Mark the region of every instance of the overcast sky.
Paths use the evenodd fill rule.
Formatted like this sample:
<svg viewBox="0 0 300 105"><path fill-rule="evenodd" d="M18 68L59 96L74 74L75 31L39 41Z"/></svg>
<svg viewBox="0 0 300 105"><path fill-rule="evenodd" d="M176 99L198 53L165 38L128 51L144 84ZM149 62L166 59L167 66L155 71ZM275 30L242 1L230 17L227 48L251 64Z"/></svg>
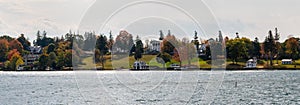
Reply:
<svg viewBox="0 0 300 105"><path fill-rule="evenodd" d="M300 0L202 0L192 0L188 1L180 0L162 0L162 3L131 3L138 0L107 0L103 1L87 0L0 0L0 36L5 34L17 37L20 33L24 33L31 41L35 39L37 30L46 30L49 36L60 36L65 34L71 30L78 30L81 34L84 31L94 31L106 34L112 29L114 36L122 29L127 30L134 35L138 35L146 39L157 38L158 31L162 29L165 33L170 29L172 33L180 37L192 37L195 30L199 31L198 35L204 39L218 35L218 30L222 30L224 36L235 37L235 33L239 32L241 36L249 37L253 40L257 36L262 42L270 29L274 31L274 27L278 27L281 37L281 41L291 35L299 37L300 33Z"/></svg>

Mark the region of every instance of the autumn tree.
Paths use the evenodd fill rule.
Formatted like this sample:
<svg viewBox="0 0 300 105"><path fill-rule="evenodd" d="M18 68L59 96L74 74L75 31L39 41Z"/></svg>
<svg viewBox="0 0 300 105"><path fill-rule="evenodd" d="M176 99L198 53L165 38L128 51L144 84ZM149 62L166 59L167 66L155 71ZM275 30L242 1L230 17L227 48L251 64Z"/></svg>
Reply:
<svg viewBox="0 0 300 105"><path fill-rule="evenodd" d="M198 56L196 56L197 53L197 49L193 46L196 45L192 42L191 44L188 38L183 38L182 41L181 40L179 47L175 50L178 50L178 52L180 56L179 56L181 61L188 61L188 65L191 65L191 59Z"/></svg>
<svg viewBox="0 0 300 105"><path fill-rule="evenodd" d="M10 59L9 62L10 60L9 67L11 70L16 70L18 66L22 65L23 64L24 64L23 60L20 54L18 53L14 53Z"/></svg>
<svg viewBox="0 0 300 105"><path fill-rule="evenodd" d="M13 40L9 42L9 48L10 50L17 49L18 52L22 53L23 49L23 47L21 43L17 40Z"/></svg>
<svg viewBox="0 0 300 105"><path fill-rule="evenodd" d="M116 38L114 46L113 52L118 53L129 53L131 49L134 44L133 38L132 35L127 32L128 31L122 30Z"/></svg>
<svg viewBox="0 0 300 105"><path fill-rule="evenodd" d="M7 59L10 60L15 53L19 54L20 55L19 51L16 49L12 49L14 50L10 50L7 55Z"/></svg>
<svg viewBox="0 0 300 105"><path fill-rule="evenodd" d="M173 35L167 35L163 40L162 42L161 51L169 54L172 55L174 54L175 46L178 45L178 42L175 36Z"/></svg>
<svg viewBox="0 0 300 105"><path fill-rule="evenodd" d="M293 59L294 60L298 59L299 57L300 45L299 47L300 42L299 44L299 38L295 38L294 37L287 39L285 42L286 46L285 44L286 50L286 52L285 52L288 56L288 57Z"/></svg>
<svg viewBox="0 0 300 105"><path fill-rule="evenodd" d="M4 36L0 36L0 39L4 39L8 41L9 42L13 40L15 40L15 39L7 35L2 35Z"/></svg>
<svg viewBox="0 0 300 105"><path fill-rule="evenodd" d="M6 58L8 57L6 57L9 50L9 44L7 40L5 39L0 39L0 62L3 62L7 60Z"/></svg>

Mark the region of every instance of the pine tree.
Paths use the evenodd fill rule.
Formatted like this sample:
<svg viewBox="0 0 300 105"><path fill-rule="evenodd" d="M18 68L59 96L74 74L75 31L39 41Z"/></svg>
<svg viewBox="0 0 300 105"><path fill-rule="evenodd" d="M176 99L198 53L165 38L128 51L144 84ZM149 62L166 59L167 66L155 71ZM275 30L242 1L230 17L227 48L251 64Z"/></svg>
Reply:
<svg viewBox="0 0 300 105"><path fill-rule="evenodd" d="M160 37L159 40L163 40L164 39L164 35L162 30L160 30L159 33L160 33Z"/></svg>

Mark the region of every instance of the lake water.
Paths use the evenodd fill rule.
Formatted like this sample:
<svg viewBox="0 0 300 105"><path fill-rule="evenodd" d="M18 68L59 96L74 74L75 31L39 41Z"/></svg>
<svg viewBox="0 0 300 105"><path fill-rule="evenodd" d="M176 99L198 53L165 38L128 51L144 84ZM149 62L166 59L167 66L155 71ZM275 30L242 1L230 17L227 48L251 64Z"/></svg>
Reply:
<svg viewBox="0 0 300 105"><path fill-rule="evenodd" d="M0 72L0 101L1 105L18 105L22 104L36 105L40 104L61 105L69 104L74 105L91 104L89 105L108 104L181 104L265 104L300 104L300 71L224 71L213 72L207 71L68 71L64 72L60 71L58 72Z"/></svg>

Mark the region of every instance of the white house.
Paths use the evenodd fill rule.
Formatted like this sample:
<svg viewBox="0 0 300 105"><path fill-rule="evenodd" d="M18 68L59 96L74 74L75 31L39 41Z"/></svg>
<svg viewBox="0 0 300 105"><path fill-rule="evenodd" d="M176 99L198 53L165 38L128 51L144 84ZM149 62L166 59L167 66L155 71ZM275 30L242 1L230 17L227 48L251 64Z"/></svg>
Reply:
<svg viewBox="0 0 300 105"><path fill-rule="evenodd" d="M206 55L206 44L200 44L198 53L199 53L200 56Z"/></svg>
<svg viewBox="0 0 300 105"><path fill-rule="evenodd" d="M156 51L160 52L160 48L161 44L160 46L161 42L160 41L152 40L150 42L150 46L149 47L151 51Z"/></svg>
<svg viewBox="0 0 300 105"><path fill-rule="evenodd" d="M133 69L136 70L148 70L149 68L149 67L145 62L141 61L135 61L133 65Z"/></svg>
<svg viewBox="0 0 300 105"><path fill-rule="evenodd" d="M23 57L25 64L26 65L30 65L34 63L34 61L36 61L39 57L41 53L42 55L42 48L39 46L30 46L29 49L30 49L30 53L26 55L23 56Z"/></svg>

